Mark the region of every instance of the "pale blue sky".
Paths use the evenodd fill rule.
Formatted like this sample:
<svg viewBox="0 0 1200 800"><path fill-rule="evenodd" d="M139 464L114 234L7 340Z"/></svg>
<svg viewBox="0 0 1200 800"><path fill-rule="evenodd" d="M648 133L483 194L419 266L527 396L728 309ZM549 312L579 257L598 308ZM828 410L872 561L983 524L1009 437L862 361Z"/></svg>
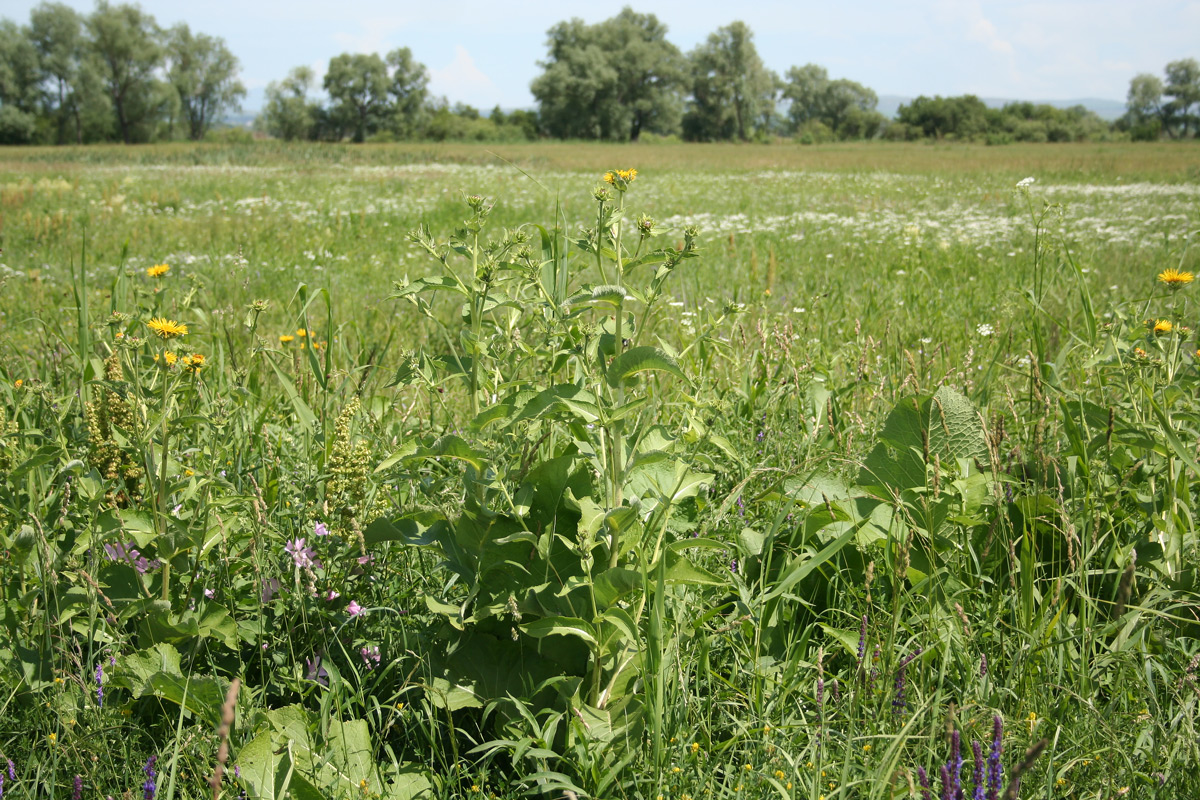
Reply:
<svg viewBox="0 0 1200 800"><path fill-rule="evenodd" d="M656 14L669 28L669 39L686 52L722 25L741 18L754 30L757 47L767 66L782 74L791 66L813 62L826 67L832 76L855 79L883 95L960 94L1040 100L1092 97L1123 101L1131 77L1140 71L1160 74L1167 61L1200 55L1200 0L867 0L728 3L714 0L648 0L631 5L638 11ZM532 106L529 83L539 72L536 62L545 57L545 32L554 22L576 16L593 23L616 14L625 3L534 0L522 3L470 0L419 3L381 0L202 0L198 2L145 1L140 4L164 27L183 20L195 30L223 37L243 64L242 80L251 91L246 108L257 108L262 87L301 63L322 72L329 59L342 52L382 52L405 45L430 69L434 93L483 108ZM25 25L35 1L3 0L0 14ZM68 5L90 12L94 3L68 0Z"/></svg>

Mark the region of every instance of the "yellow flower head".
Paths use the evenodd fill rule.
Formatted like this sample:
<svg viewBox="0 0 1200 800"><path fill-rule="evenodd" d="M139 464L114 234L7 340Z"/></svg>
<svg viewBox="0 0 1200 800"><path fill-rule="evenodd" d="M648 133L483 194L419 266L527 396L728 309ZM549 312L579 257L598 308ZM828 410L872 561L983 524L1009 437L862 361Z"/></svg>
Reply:
<svg viewBox="0 0 1200 800"><path fill-rule="evenodd" d="M164 354L165 361L168 366L173 366L177 363L178 359L177 354L172 351L166 351Z"/></svg>
<svg viewBox="0 0 1200 800"><path fill-rule="evenodd" d="M282 344L286 344L295 340L295 336L288 334L283 334L279 336L279 342Z"/></svg>
<svg viewBox="0 0 1200 800"><path fill-rule="evenodd" d="M156 278L160 278L169 272L170 268L168 264L162 263L164 264L158 264L147 268L146 273L149 277Z"/></svg>
<svg viewBox="0 0 1200 800"><path fill-rule="evenodd" d="M296 330L296 336L302 338L306 337L312 332L302 328Z"/></svg>
<svg viewBox="0 0 1200 800"><path fill-rule="evenodd" d="M24 382L22 379L17 379L13 385L17 388L21 388Z"/></svg>
<svg viewBox="0 0 1200 800"><path fill-rule="evenodd" d="M1173 324L1167 320L1156 320L1153 327L1153 332L1157 335L1170 333L1173 329Z"/></svg>
<svg viewBox="0 0 1200 800"><path fill-rule="evenodd" d="M630 169L610 171L606 172L603 177L605 182L621 190L623 190L636 179L638 172L634 167Z"/></svg>
<svg viewBox="0 0 1200 800"><path fill-rule="evenodd" d="M186 325L173 320L159 317L152 319L146 324L156 335L165 340L188 334L188 329Z"/></svg>
<svg viewBox="0 0 1200 800"><path fill-rule="evenodd" d="M202 354L196 353L184 357L183 363L186 368L193 373L198 373L204 364L205 360L205 356Z"/></svg>
<svg viewBox="0 0 1200 800"><path fill-rule="evenodd" d="M1193 282L1194 278L1193 273L1186 271L1182 271L1175 268L1167 268L1157 276L1158 281L1165 284L1170 288L1175 289L1181 288L1182 286Z"/></svg>
<svg viewBox="0 0 1200 800"><path fill-rule="evenodd" d="M694 742L690 745L692 753L696 753L700 750L700 746L699 742Z"/></svg>

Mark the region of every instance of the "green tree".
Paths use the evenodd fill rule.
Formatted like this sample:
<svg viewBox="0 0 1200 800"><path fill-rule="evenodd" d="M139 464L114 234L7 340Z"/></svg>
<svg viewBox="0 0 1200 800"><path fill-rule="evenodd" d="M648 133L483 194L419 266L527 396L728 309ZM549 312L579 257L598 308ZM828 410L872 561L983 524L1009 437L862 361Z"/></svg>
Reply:
<svg viewBox="0 0 1200 800"><path fill-rule="evenodd" d="M168 81L175 90L183 117L187 124L189 139L201 140L212 124L226 112L237 108L240 100L246 95L246 89L236 78L239 68L238 60L229 50L222 39L202 34L194 35L186 24L181 23L171 29L167 36Z"/></svg>
<svg viewBox="0 0 1200 800"><path fill-rule="evenodd" d="M874 91L848 79L829 80L827 70L817 65L809 64L803 67L793 67L788 71L782 94L789 101L788 116L793 128L798 129L808 123L818 121L842 138L871 138L882 126L885 120L875 109L878 99Z"/></svg>
<svg viewBox="0 0 1200 800"><path fill-rule="evenodd" d="M1177 129L1180 135L1184 137L1200 132L1200 109L1194 108L1200 105L1200 63L1195 59L1182 59L1168 63L1165 69L1166 78L1163 88L1163 94L1170 98L1165 107L1168 124L1168 130Z"/></svg>
<svg viewBox="0 0 1200 800"><path fill-rule="evenodd" d="M324 87L330 97L330 120L340 139L347 131L353 131L353 141L362 143L367 136L375 131L386 117L389 106L389 77L386 64L378 54L350 54L346 53L332 59L324 80Z"/></svg>
<svg viewBox="0 0 1200 800"><path fill-rule="evenodd" d="M409 138L417 135L423 127L428 117L427 109L429 74L424 64L415 60L409 47L402 47L388 53L385 60L388 71L387 94L391 101L390 116L391 127L398 136Z"/></svg>
<svg viewBox="0 0 1200 800"><path fill-rule="evenodd" d="M92 54L98 60L100 76L111 102L119 135L125 143L149 140L164 109L165 96L155 74L162 63L162 49L159 45L160 33L154 18L133 5L112 6L105 0L99 0L96 9L87 19Z"/></svg>
<svg viewBox="0 0 1200 800"><path fill-rule="evenodd" d="M544 71L531 84L531 90L539 105L539 117L548 134L562 138L592 138L636 141L644 130L668 135L677 131L682 109L682 90L686 80L686 64L678 48L666 40L667 29L653 14L638 14L627 6L617 16L591 26L578 19L558 23L547 32L548 58L540 64Z"/></svg>
<svg viewBox="0 0 1200 800"><path fill-rule="evenodd" d="M764 66L753 43L753 32L743 22L737 21L711 34L705 42L689 54L692 76L692 95L688 111L684 118L684 135L691 140L748 139L757 133L769 129L774 115L775 100L780 82L778 76Z"/></svg>
<svg viewBox="0 0 1200 800"><path fill-rule="evenodd" d="M36 113L41 96L39 54L27 32L10 20L0 20L0 103L31 114Z"/></svg>
<svg viewBox="0 0 1200 800"><path fill-rule="evenodd" d="M0 144L26 144L35 140L37 132L37 113L41 96L38 52L25 31L9 20L0 20Z"/></svg>
<svg viewBox="0 0 1200 800"><path fill-rule="evenodd" d="M935 138L952 137L964 140L969 140L983 137L988 131L988 109L980 99L972 94L949 98L920 96L909 104L900 106L897 115L898 121L921 131L925 137Z"/></svg>
<svg viewBox="0 0 1200 800"><path fill-rule="evenodd" d="M319 105L307 96L315 81L313 71L308 67L293 68L282 82L270 82L265 91L265 104L260 118L264 129L271 136L286 140L313 139L320 110Z"/></svg>
<svg viewBox="0 0 1200 800"><path fill-rule="evenodd" d="M112 109L101 82L94 59L86 58L87 43L84 37L84 19L78 12L62 3L43 3L31 11L30 37L39 55L44 94L43 101L46 118L54 130L54 142L61 144L70 141L77 143L105 138L111 134Z"/></svg>

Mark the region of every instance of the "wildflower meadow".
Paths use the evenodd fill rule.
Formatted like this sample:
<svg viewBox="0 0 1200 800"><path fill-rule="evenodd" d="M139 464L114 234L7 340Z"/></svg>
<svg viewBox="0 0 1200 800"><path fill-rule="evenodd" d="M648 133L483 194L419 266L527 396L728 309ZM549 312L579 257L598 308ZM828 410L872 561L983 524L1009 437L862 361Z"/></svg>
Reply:
<svg viewBox="0 0 1200 800"><path fill-rule="evenodd" d="M403 145L231 144L0 149L0 793L2 798L461 798L838 799L1188 798L1200 796L1200 536L1199 151L1189 142L1089 145Z"/></svg>

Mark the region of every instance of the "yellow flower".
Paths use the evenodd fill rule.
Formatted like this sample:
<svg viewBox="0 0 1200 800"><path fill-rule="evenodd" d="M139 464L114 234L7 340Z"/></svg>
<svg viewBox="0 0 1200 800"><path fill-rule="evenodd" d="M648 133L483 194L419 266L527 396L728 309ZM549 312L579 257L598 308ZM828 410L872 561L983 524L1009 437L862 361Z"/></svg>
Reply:
<svg viewBox="0 0 1200 800"><path fill-rule="evenodd" d="M607 171L603 177L604 181L609 184L615 186L619 189L624 189L628 184L633 182L636 178L638 173L636 169L631 168L626 170Z"/></svg>
<svg viewBox="0 0 1200 800"><path fill-rule="evenodd" d="M747 763L748 764L744 764L743 769L746 771L750 771L753 769L752 765Z"/></svg>
<svg viewBox="0 0 1200 800"><path fill-rule="evenodd" d="M164 354L165 361L168 366L174 366L178 360L177 354L172 351L166 351Z"/></svg>
<svg viewBox="0 0 1200 800"><path fill-rule="evenodd" d="M697 753L700 749L701 745L697 742L694 742L690 745L692 753Z"/></svg>
<svg viewBox="0 0 1200 800"><path fill-rule="evenodd" d="M156 335L165 340L188 334L188 329L186 325L173 320L161 318L153 318L146 324Z"/></svg>
<svg viewBox="0 0 1200 800"><path fill-rule="evenodd" d="M790 781L786 783L785 788L785 789L789 791L792 790L793 786L792 782Z"/></svg>
<svg viewBox="0 0 1200 800"><path fill-rule="evenodd" d="M785 773L781 770L776 770L773 775L778 779L782 780L785 776Z"/></svg>
<svg viewBox="0 0 1200 800"><path fill-rule="evenodd" d="M1153 328L1153 332L1157 335L1165 334L1171 332L1174 326L1169 320L1160 320L1155 321Z"/></svg>
<svg viewBox="0 0 1200 800"><path fill-rule="evenodd" d="M21 379L17 379L14 384L15 388L21 388L23 384L23 380Z"/></svg>
<svg viewBox="0 0 1200 800"><path fill-rule="evenodd" d="M1038 722L1038 716L1034 711L1029 712L1026 722L1029 728L1031 736Z"/></svg>
<svg viewBox="0 0 1200 800"><path fill-rule="evenodd" d="M864 744L862 748L863 752L866 753L870 753L872 748L872 744Z"/></svg>
<svg viewBox="0 0 1200 800"><path fill-rule="evenodd" d="M195 353L184 358L183 360L184 366L193 373L198 373L204 364L205 360L205 356L203 354Z"/></svg>
<svg viewBox="0 0 1200 800"><path fill-rule="evenodd" d="M48 741L52 744L57 741L57 735L54 731L48 734Z"/></svg>
<svg viewBox="0 0 1200 800"><path fill-rule="evenodd" d="M290 342L294 341L295 337L291 335L287 334L279 335L279 342L282 344L286 344Z"/></svg>
<svg viewBox="0 0 1200 800"><path fill-rule="evenodd" d="M1056 779L1056 786L1061 787L1066 785L1068 781L1064 778L1060 777Z"/></svg>
<svg viewBox="0 0 1200 800"><path fill-rule="evenodd" d="M1193 273L1186 271L1182 271L1175 268L1167 268L1157 276L1158 281L1165 284L1172 289L1176 289L1180 288L1184 285L1193 282L1194 278Z"/></svg>
<svg viewBox="0 0 1200 800"><path fill-rule="evenodd" d="M147 268L146 272L149 277L155 278L159 278L168 273L170 269L170 265L163 263L165 264L158 264L151 267Z"/></svg>
<svg viewBox="0 0 1200 800"><path fill-rule="evenodd" d="M301 328L296 330L296 336L301 337L299 338L304 338L308 336L310 332L303 328Z"/></svg>

